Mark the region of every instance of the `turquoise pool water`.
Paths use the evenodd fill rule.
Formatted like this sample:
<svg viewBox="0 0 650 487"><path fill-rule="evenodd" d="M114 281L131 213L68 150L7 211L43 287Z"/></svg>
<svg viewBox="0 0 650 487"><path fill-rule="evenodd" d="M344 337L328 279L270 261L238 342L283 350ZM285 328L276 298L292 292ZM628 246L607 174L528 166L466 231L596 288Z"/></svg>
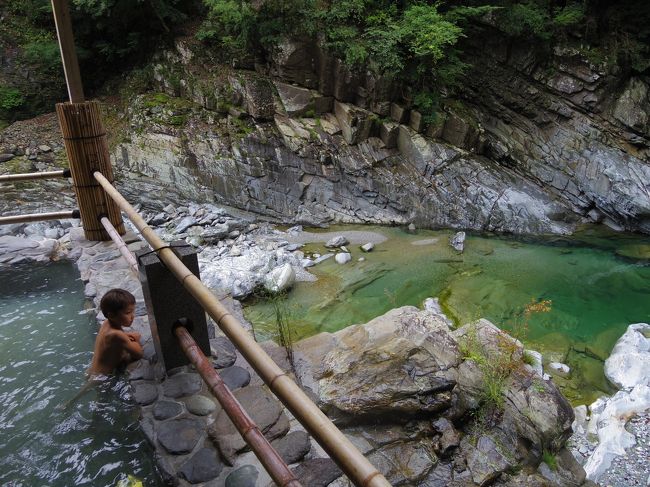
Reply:
<svg viewBox="0 0 650 487"><path fill-rule="evenodd" d="M297 339L323 331L335 331L355 323L364 323L396 306L409 305L420 306L425 298L438 295L447 314L459 325L483 317L516 334L529 346L543 352L547 361L562 361L574 367L573 380L559 382L566 395L574 402L588 402L603 393L611 393L602 373L602 364L615 342L630 323L650 321L650 237L617 234L596 228L587 229L571 237L508 238L494 235L468 235L464 253L458 254L448 244L452 231L420 231L413 235L398 228L341 226L326 231L357 230L374 231L388 237L369 254L363 254L356 245L349 245L354 260L346 265L338 265L331 259L309 270L320 278L316 283L298 283L281 303ZM248 302L245 310L247 318L254 323L258 339L276 338L275 311L272 304L261 300ZM524 309L531 301L550 300L550 311L525 317ZM302 250L321 253L326 251L322 244L309 244ZM358 257L366 257L364 262L357 262Z"/></svg>
<svg viewBox="0 0 650 487"><path fill-rule="evenodd" d="M134 475L144 481L144 485L162 485L153 465L153 452L138 427L138 409L130 400L125 379L115 378L91 390L65 410L57 408L75 396L85 381L85 370L90 363L97 326L92 314L83 313L84 305L83 285L75 268L69 263L55 263L46 265L29 265L0 269L0 412L0 486L113 486L128 474Z"/></svg>

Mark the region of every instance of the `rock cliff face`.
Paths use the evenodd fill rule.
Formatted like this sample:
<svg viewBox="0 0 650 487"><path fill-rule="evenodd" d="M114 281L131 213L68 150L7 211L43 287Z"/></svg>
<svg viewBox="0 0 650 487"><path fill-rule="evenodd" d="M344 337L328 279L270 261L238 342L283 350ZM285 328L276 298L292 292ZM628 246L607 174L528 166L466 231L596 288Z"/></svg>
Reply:
<svg viewBox="0 0 650 487"><path fill-rule="evenodd" d="M287 221L320 224L332 221L395 224L413 223L427 227L451 227L524 233L568 233L581 221L602 221L614 227L650 232L648 83L635 77L620 87L621 80L593 69L572 51L557 51L552 70L535 61L533 51L493 47L475 63L463 102L448 102L441 124L426 128L422 116L397 98L394 83L367 74L353 73L313 45L288 41L276 50L269 65L251 71L216 66L190 41L178 41L174 51L163 54L154 68L159 89L172 97L152 101L150 95L135 100L129 113L129 131L113 151L118 165L124 171L153 176L193 198L204 197Z"/></svg>

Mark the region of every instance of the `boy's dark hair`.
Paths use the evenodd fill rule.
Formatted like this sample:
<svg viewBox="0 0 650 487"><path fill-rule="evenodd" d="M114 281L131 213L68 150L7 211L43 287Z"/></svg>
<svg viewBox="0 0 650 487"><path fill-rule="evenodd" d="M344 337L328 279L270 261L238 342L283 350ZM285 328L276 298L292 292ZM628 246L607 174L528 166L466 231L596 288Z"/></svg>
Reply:
<svg viewBox="0 0 650 487"><path fill-rule="evenodd" d="M130 305L135 304L135 297L129 292L123 289L115 288L106 292L102 298L100 304L100 308L105 317L109 318L109 315L113 315L122 311Z"/></svg>

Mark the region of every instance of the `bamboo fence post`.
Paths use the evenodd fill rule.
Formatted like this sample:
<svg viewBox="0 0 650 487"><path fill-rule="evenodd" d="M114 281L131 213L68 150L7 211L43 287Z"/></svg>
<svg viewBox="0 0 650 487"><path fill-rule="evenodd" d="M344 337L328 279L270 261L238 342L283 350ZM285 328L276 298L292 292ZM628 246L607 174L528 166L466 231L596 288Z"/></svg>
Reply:
<svg viewBox="0 0 650 487"><path fill-rule="evenodd" d="M86 239L91 240L111 240L110 236L99 220L105 214L120 235L126 233L119 208L104 192L93 176L94 171L100 171L109 181L113 181L113 171L110 159L106 134L101 120L99 103L92 101L80 103L57 103L56 109L63 136L82 222Z"/></svg>

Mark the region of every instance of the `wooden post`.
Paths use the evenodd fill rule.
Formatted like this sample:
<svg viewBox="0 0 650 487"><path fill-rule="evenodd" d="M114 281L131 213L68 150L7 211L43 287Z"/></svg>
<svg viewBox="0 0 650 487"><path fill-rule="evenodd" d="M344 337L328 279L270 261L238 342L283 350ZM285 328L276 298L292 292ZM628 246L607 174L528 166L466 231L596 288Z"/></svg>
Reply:
<svg viewBox="0 0 650 487"><path fill-rule="evenodd" d="M70 16L67 0L51 0L53 12L57 33L62 60L70 101L72 103L80 103L84 101L84 96L79 67L75 48Z"/></svg>
<svg viewBox="0 0 650 487"><path fill-rule="evenodd" d="M107 138L101 119L98 102L85 102L78 63L75 49L69 10L67 0L51 0L70 102L57 104L56 109L63 136L82 222L86 239L91 240L111 240L110 236L100 221L101 216L106 215L119 234L124 234L125 230L120 211L113 201L105 196L103 191L93 177L93 172L100 171L108 180L113 181L113 173L108 148Z"/></svg>
<svg viewBox="0 0 650 487"><path fill-rule="evenodd" d="M119 209L112 199L106 197L105 193L92 174L97 170L111 182L113 178L113 172L109 154L106 134L101 121L99 103L93 101L80 103L58 103L56 109L63 136L82 222L86 239L91 240L111 240L110 236L100 221L101 216L106 216L121 236L126 232Z"/></svg>

